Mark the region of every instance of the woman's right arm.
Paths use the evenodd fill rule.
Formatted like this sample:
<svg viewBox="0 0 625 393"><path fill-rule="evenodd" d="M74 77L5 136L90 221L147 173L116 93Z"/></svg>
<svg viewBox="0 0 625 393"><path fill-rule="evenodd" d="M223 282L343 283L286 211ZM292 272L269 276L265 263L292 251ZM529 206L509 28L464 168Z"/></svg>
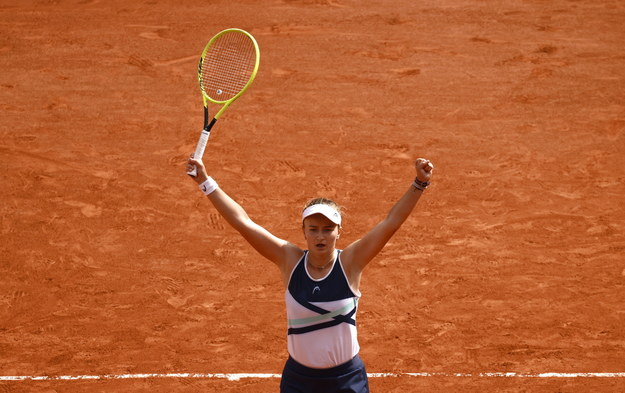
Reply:
<svg viewBox="0 0 625 393"><path fill-rule="evenodd" d="M209 194L208 198L219 213L233 228L239 232L250 245L264 257L276 264L284 273L286 267L291 263L298 260L304 252L299 247L285 240L279 238L275 236L267 230L254 222L242 207L220 188L218 186L214 191ZM192 178L200 185L204 183L208 178L205 167L201 161L190 158L188 162L189 166L194 165L197 169L197 176Z"/></svg>

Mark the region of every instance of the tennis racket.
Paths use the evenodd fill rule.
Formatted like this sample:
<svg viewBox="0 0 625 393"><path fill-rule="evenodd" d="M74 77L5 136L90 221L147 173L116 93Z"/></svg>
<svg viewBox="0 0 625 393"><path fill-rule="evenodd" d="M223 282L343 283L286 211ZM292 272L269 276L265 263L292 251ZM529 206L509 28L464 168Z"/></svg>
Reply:
<svg viewBox="0 0 625 393"><path fill-rule="evenodd" d="M259 66L260 54L258 45L253 36L244 30L232 28L221 31L211 38L203 50L198 67L198 78L204 106L204 126L195 150L194 157L197 161L202 159L212 128L216 122L229 106L248 89L255 77ZM209 123L208 102L222 106ZM194 167L188 174L195 177L198 169Z"/></svg>

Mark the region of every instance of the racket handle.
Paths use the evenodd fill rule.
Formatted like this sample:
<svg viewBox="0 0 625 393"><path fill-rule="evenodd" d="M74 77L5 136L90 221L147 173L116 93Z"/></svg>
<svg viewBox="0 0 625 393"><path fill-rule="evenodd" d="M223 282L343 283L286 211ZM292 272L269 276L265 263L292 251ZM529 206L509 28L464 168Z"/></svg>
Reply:
<svg viewBox="0 0 625 393"><path fill-rule="evenodd" d="M193 158L197 160L201 160L204 154L205 149L210 135L210 131L204 130L201 133ZM189 175L194 177L197 176L197 168L194 166L192 170L186 173Z"/></svg>

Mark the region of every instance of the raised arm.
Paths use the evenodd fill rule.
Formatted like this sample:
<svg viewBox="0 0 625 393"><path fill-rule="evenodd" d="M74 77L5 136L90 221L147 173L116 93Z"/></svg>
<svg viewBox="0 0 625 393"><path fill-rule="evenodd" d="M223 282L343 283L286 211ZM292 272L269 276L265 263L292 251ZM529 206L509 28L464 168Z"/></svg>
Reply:
<svg viewBox="0 0 625 393"><path fill-rule="evenodd" d="M199 185L203 185L203 191L208 194L208 198L219 213L233 228L239 232L250 245L264 257L268 259L278 266L284 272L288 263L298 259L303 252L298 246L277 237L264 228L252 221L244 209L218 186L212 179L207 182L209 178L204 165L201 160L197 160L190 158L188 162L189 166L194 165L197 169L197 176L192 178Z"/></svg>
<svg viewBox="0 0 625 393"><path fill-rule="evenodd" d="M415 182L395 204L391 209L387 216L370 231L365 236L346 247L342 255L342 260L346 268L352 282L359 282L360 274L365 267L382 249L385 245L406 220L413 210L421 196L424 188L428 185L432 175L433 165L427 160L422 158L418 158L415 163L417 176Z"/></svg>

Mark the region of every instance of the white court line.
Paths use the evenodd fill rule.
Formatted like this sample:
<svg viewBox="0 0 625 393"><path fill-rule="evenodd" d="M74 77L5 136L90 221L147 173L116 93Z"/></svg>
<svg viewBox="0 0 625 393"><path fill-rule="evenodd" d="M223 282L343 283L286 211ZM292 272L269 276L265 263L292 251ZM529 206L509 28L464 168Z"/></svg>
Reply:
<svg viewBox="0 0 625 393"><path fill-rule="evenodd" d="M242 379L256 379L281 378L281 374L259 373L175 373L162 374L150 373L148 374L91 375L61 376L0 376L0 381L64 381L87 380L112 380L135 379L176 378L219 379L226 379L230 381L238 381ZM474 378L625 378L625 372L607 373L595 373L591 372L579 373L557 373L553 372L537 373L491 372L493 373L459 373L427 372L409 373L368 373L368 378L401 377L451 377Z"/></svg>

